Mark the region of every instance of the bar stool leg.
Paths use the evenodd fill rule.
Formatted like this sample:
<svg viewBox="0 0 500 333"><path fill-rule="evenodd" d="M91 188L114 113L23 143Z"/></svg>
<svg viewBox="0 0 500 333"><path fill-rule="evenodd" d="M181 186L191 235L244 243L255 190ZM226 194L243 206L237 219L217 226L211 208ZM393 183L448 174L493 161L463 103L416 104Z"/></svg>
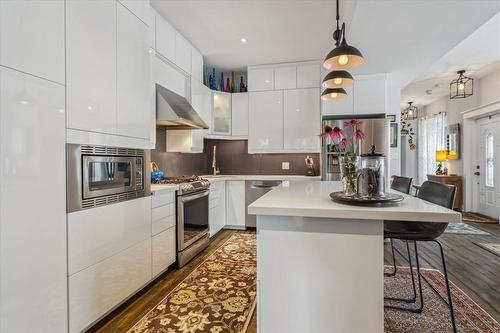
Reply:
<svg viewBox="0 0 500 333"><path fill-rule="evenodd" d="M388 273L384 273L384 275L389 277L391 276L395 276L397 271L397 269L395 257L395 252L393 243L393 239L391 237L390 239L390 243L392 252L393 262L393 272Z"/></svg>

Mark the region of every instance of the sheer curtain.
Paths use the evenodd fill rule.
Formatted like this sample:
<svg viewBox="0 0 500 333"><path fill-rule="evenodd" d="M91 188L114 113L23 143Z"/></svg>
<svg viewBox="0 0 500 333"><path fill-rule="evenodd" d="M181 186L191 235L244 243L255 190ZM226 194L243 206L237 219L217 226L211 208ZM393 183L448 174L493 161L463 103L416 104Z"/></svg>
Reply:
<svg viewBox="0 0 500 333"><path fill-rule="evenodd" d="M427 174L433 174L437 168L437 164L435 160L435 154L436 150L445 150L445 127L447 122L445 111L431 116L419 119L418 126L418 183L420 184L427 180Z"/></svg>

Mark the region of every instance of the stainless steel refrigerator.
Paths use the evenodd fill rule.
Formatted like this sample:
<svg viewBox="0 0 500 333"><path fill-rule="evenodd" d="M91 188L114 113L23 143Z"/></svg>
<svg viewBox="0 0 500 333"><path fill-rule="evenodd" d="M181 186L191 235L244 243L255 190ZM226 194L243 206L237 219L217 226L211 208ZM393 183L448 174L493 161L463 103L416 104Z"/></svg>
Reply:
<svg viewBox="0 0 500 333"><path fill-rule="evenodd" d="M356 152L358 155L370 153L374 147L376 152L383 153L386 158L385 167L386 179L388 179L388 173L389 163L388 159L389 151L389 121L384 114L375 114L371 115L350 115L334 116L330 115L322 117L322 128L328 125L333 128L336 126L343 130L348 135L349 129L344 122L356 119L362 123L356 126L366 135L365 140L356 140ZM343 154L343 149L327 137L323 137L322 141L321 160L321 174L322 180L331 181L341 181L340 158Z"/></svg>

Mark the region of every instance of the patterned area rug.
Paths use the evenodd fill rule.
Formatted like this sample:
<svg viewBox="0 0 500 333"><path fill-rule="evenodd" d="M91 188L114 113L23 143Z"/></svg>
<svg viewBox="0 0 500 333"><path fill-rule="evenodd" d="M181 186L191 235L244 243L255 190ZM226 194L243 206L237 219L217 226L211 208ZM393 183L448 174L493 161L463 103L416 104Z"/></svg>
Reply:
<svg viewBox="0 0 500 333"><path fill-rule="evenodd" d="M469 212L462 212L462 220L465 221L480 223L490 223L492 224L499 223L499 221L487 216L482 215L477 213Z"/></svg>
<svg viewBox="0 0 500 333"><path fill-rule="evenodd" d="M239 232L230 237L228 241L218 249L156 306L127 332L132 333L149 333L153 332L172 333L180 332L185 333L240 333L245 332L255 307L256 299L256 238L255 233Z"/></svg>
<svg viewBox="0 0 500 333"><path fill-rule="evenodd" d="M498 256L500 256L500 243L489 243L479 242L475 242L473 243L484 249Z"/></svg>
<svg viewBox="0 0 500 333"><path fill-rule="evenodd" d="M452 332L449 309L444 303L422 279L422 284L424 296L424 308L422 313L418 314L402 311L387 309L385 311L385 332L391 333L412 332ZM459 332L465 332L496 333L500 332L500 324L496 321L460 289L451 282L453 302L457 326ZM409 268L405 267L398 267L398 271L396 277L385 277L384 282L385 296L400 297L408 298L413 295ZM446 299L446 289L443 275L438 270L424 269L420 269L426 277ZM392 267L387 266L386 271L392 271ZM401 305L401 303L389 302L385 304L396 304ZM402 306L415 306L415 304L405 304Z"/></svg>
<svg viewBox="0 0 500 333"><path fill-rule="evenodd" d="M460 223L452 223L448 224L447 229L446 227L445 233L457 234L461 234L466 235L466 234L481 235L490 235L490 233L484 231L474 227L468 224L462 222Z"/></svg>

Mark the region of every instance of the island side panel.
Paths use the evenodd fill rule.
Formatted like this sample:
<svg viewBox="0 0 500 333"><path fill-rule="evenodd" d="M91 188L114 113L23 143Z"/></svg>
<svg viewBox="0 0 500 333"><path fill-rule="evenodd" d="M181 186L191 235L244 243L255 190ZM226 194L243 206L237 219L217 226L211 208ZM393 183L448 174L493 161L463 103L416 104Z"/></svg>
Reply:
<svg viewBox="0 0 500 333"><path fill-rule="evenodd" d="M383 221L314 218L279 216L257 216L257 241L258 331L262 333L293 332L383 332Z"/></svg>

